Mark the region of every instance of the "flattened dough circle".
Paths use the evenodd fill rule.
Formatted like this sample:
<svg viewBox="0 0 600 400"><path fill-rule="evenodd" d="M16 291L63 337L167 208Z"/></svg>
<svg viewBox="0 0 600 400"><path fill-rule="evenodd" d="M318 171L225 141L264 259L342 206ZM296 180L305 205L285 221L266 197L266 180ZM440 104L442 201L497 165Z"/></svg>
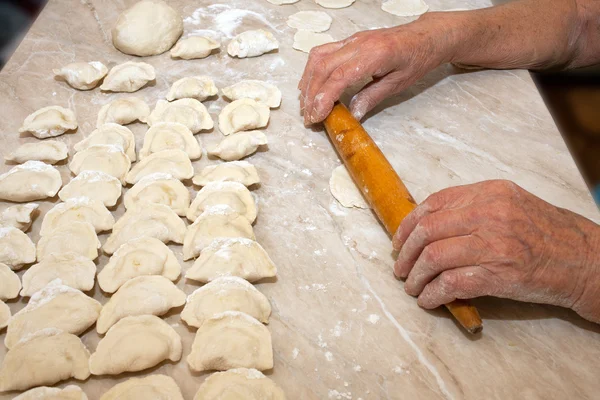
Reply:
<svg viewBox="0 0 600 400"><path fill-rule="evenodd" d="M289 16L287 20L287 25L292 28L311 31L312 32L325 32L330 28L333 18L326 13L321 11L301 11Z"/></svg>
<svg viewBox="0 0 600 400"><path fill-rule="evenodd" d="M350 208L352 207L361 208L370 208L352 179L344 165L340 165L333 170L329 183L331 193L342 206Z"/></svg>

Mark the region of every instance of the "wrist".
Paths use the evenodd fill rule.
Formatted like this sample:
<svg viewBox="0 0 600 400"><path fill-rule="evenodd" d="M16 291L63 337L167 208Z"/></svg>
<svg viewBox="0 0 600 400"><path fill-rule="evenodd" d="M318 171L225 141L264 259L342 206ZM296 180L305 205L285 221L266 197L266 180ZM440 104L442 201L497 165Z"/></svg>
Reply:
<svg viewBox="0 0 600 400"><path fill-rule="evenodd" d="M597 225L590 221L585 221L589 223L586 230L586 240L587 245L582 257L584 261L582 267L586 272L583 276L584 281L582 284L583 290L572 299L572 309L584 318L595 322L600 323L600 225Z"/></svg>

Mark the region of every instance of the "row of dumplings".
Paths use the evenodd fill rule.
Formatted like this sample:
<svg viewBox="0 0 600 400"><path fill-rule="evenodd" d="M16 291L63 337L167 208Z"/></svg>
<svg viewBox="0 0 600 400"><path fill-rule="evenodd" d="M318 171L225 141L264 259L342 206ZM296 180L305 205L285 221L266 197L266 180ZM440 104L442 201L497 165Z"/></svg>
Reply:
<svg viewBox="0 0 600 400"><path fill-rule="evenodd" d="M238 368L223 372L217 372L208 377L194 396L194 400L205 400L225 398L230 395L238 396L240 387L244 388L257 399L264 399L281 400L286 399L283 391L257 369ZM165 375L155 374L140 378L131 378L126 381L116 385L101 396L99 400L116 400L125 398L144 399L157 399L184 400L181 392L174 379ZM14 398L13 400L36 400L50 398L55 399L88 400L87 396L78 386L70 385L64 388L40 387L32 389Z"/></svg>
<svg viewBox="0 0 600 400"><path fill-rule="evenodd" d="M63 80L74 89L85 91L94 89L102 82L100 89L104 91L121 92L135 92L156 78L155 70L151 65L141 62L127 62L117 65L110 70L102 62L96 61L71 63L53 71L56 77ZM271 32L259 29L242 32L238 35L228 44L227 51L230 56L239 58L254 57L276 50L279 46L278 42ZM220 47L220 43L208 37L200 36L191 36L179 41L170 52L172 58L178 58L188 60L208 57L212 52Z"/></svg>

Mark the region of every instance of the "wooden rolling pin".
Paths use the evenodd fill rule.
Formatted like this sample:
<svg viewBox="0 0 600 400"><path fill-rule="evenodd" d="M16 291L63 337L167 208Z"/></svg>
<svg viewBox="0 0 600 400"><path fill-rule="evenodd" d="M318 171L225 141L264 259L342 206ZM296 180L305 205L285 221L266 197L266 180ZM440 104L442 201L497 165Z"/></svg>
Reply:
<svg viewBox="0 0 600 400"><path fill-rule="evenodd" d="M362 126L342 103L337 103L330 114L324 122L328 134L353 179L387 230L390 235L394 235L403 219L416 207L416 203L395 171L384 155ZM467 301L463 300L457 300L446 305L447 308L462 326L470 333L474 334L482 331L482 321L476 308Z"/></svg>

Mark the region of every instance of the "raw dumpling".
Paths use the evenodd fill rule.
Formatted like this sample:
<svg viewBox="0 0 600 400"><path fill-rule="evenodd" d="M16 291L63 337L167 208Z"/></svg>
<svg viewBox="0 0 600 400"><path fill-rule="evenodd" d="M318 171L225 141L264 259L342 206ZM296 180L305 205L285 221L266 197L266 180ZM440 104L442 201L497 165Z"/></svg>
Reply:
<svg viewBox="0 0 600 400"><path fill-rule="evenodd" d="M90 353L77 336L54 329L45 329L22 340L6 353L0 371L0 392L15 390L25 390L36 386L51 385L66 379L73 378L80 380L86 380L90 375L89 364Z"/></svg>
<svg viewBox="0 0 600 400"><path fill-rule="evenodd" d="M327 13L320 11L300 11L289 16L287 20L287 25L298 30L305 30L313 32L322 32L327 31L330 27L333 19Z"/></svg>
<svg viewBox="0 0 600 400"><path fill-rule="evenodd" d="M104 91L121 92L134 92L140 89L156 78L155 70L153 66L146 63L140 62L138 63L129 61L113 67L106 77L100 89Z"/></svg>
<svg viewBox="0 0 600 400"><path fill-rule="evenodd" d="M10 267L5 264L0 263L0 301L3 301L16 298L19 294L19 290L21 290L21 282L18 276L12 271Z"/></svg>
<svg viewBox="0 0 600 400"><path fill-rule="evenodd" d="M213 121L204 105L196 99L185 98L170 102L163 100L158 101L155 108L150 115L148 119L148 125L152 126L160 122L175 122L183 124L194 133L198 133L202 130L211 130L214 126Z"/></svg>
<svg viewBox="0 0 600 400"><path fill-rule="evenodd" d="M93 200L101 201L107 207L113 207L121 196L122 186L119 179L100 171L86 170L81 172L59 191L59 197L62 201L66 201L72 198L87 197Z"/></svg>
<svg viewBox="0 0 600 400"><path fill-rule="evenodd" d="M182 345L181 338L171 326L157 316L149 315L125 317L111 327L104 338L100 340L95 353L91 355L89 364L91 373L95 375L117 375L124 372L135 372L150 368L165 360L180 361L182 354Z"/></svg>
<svg viewBox="0 0 600 400"><path fill-rule="evenodd" d="M172 150L176 149L184 151L192 161L201 158L202 154L202 149L200 143L186 126L179 123L167 122L161 122L152 126L146 133L144 139L144 144L140 152L140 160L152 154L165 150Z"/></svg>
<svg viewBox="0 0 600 400"><path fill-rule="evenodd" d="M204 283L209 282L220 277L227 276L235 276L240 277L250 282L254 282L264 278L268 278L276 276L277 270L273 262L265 250L255 241L243 238L217 238L210 245L203 250L200 256L186 274L186 278Z"/></svg>
<svg viewBox="0 0 600 400"><path fill-rule="evenodd" d="M54 164L67 158L68 158L68 148L64 143L53 140L47 140L23 144L12 153L5 157L6 162L7 161L21 164L30 161L41 161L50 164Z"/></svg>
<svg viewBox="0 0 600 400"><path fill-rule="evenodd" d="M246 186L250 186L259 183L260 181L256 167L248 162L244 161L233 161L205 167L202 171L193 177L193 184L200 186L205 186L210 183L215 182L237 182Z"/></svg>
<svg viewBox="0 0 600 400"><path fill-rule="evenodd" d="M115 123L121 125L129 124L137 120L145 124L150 113L150 109L146 102L139 98L135 97L126 97L111 102L103 106L98 114L97 123L98 128L108 123Z"/></svg>
<svg viewBox="0 0 600 400"><path fill-rule="evenodd" d="M194 174L193 166L188 155L183 151L176 148L171 150L165 150L150 154L135 165L127 175L126 182L130 184L135 184L146 176L160 172L168 174L179 180L184 180L192 178Z"/></svg>
<svg viewBox="0 0 600 400"><path fill-rule="evenodd" d="M236 100L224 107L219 116L219 130L226 136L237 132L251 130L257 128L265 127L268 124L270 113L269 107L252 99L242 98L244 99Z"/></svg>
<svg viewBox="0 0 600 400"><path fill-rule="evenodd" d="M27 306L12 316L8 326L5 342L6 347L11 349L22 339L41 330L52 328L77 335L82 333L95 323L98 318L102 305L97 301L77 290L64 285L57 278L41 290L33 294Z"/></svg>
<svg viewBox="0 0 600 400"><path fill-rule="evenodd" d="M74 222L69 225L63 225L54 230L51 235L41 237L37 246L37 260L40 262L53 254L70 253L75 253L93 260L98 257L98 250L101 244L96 234L95 229L89 222Z"/></svg>
<svg viewBox="0 0 600 400"><path fill-rule="evenodd" d="M63 388L65 389L49 387L38 387L30 390L14 398L13 400L88 400L88 398L81 388L74 385L70 385Z"/></svg>
<svg viewBox="0 0 600 400"><path fill-rule="evenodd" d="M216 182L214 183L209 183L200 190L189 208L186 216L191 222L195 221L202 212L208 208L223 204L228 206L239 214L246 218L251 224L255 221L257 213L257 209L254 198L248 189L242 184L235 182Z"/></svg>
<svg viewBox="0 0 600 400"><path fill-rule="evenodd" d="M226 161L233 161L241 159L256 152L259 146L269 144L266 135L260 131L249 131L247 132L242 132L225 138L214 148L208 152L209 155L218 157Z"/></svg>
<svg viewBox="0 0 600 400"><path fill-rule="evenodd" d="M38 110L27 117L24 121L23 126L19 129L19 133L28 133L40 139L59 136L68 131L75 130L78 126L75 114L71 110L58 106L50 106Z"/></svg>
<svg viewBox="0 0 600 400"><path fill-rule="evenodd" d="M162 276L138 276L124 283L103 307L97 322L97 330L99 334L104 334L116 323L127 316L149 315L161 316L167 312L172 308L181 306L186 303L186 294L175 286L170 280Z"/></svg>
<svg viewBox="0 0 600 400"><path fill-rule="evenodd" d="M282 95L280 90L276 86L260 80L244 80L240 82L222 89L222 94L231 100L237 100L245 98L253 100L264 104L271 108L280 107Z"/></svg>
<svg viewBox="0 0 600 400"><path fill-rule="evenodd" d="M114 145L120 147L130 159L132 162L136 160L135 143L135 138L131 130L123 126L113 123L107 123L94 130L88 137L74 145L74 150L78 152L86 149L94 145Z"/></svg>
<svg viewBox="0 0 600 400"><path fill-rule="evenodd" d="M169 50L183 33L183 20L180 14L165 2L160 0L144 0L136 3L120 15L112 32L113 45L123 53L138 56L149 56L161 54Z"/></svg>
<svg viewBox="0 0 600 400"><path fill-rule="evenodd" d="M271 32L259 29L260 30L250 30L239 34L228 44L227 51L230 56L242 58L259 56L279 48L278 42Z"/></svg>
<svg viewBox="0 0 600 400"><path fill-rule="evenodd" d="M17 205L6 208L0 215L0 227L13 227L21 230L24 232L28 230L31 226L33 221L34 216L40 205L36 203L29 203L27 204Z"/></svg>
<svg viewBox="0 0 600 400"><path fill-rule="evenodd" d="M369 208L368 204L365 200L360 191L352 179L344 165L340 165L333 170L329 183L331 193L336 200L339 201L342 206L346 207Z"/></svg>
<svg viewBox="0 0 600 400"><path fill-rule="evenodd" d="M253 230L251 225L246 218L242 216L226 205L218 205L206 209L187 230L185 237L183 248L183 254L184 260L189 260L198 256L203 249L211 244L214 239L220 237L242 237L251 239L255 238Z"/></svg>
<svg viewBox="0 0 600 400"><path fill-rule="evenodd" d="M147 203L135 208L127 210L123 216L119 219L113 227L113 232L104 245L104 251L108 254L112 254L122 245L134 239L142 237L153 237L159 239L164 243L173 242L182 244L186 233L186 228L185 224L173 210L167 206L160 204Z"/></svg>
<svg viewBox="0 0 600 400"><path fill-rule="evenodd" d="M96 264L88 258L75 253L64 253L60 254L50 254L39 263L32 266L22 275L23 285L20 295L27 298L45 287L54 280L59 279L63 285L83 291L89 291L94 287L94 283L96 272Z"/></svg>
<svg viewBox="0 0 600 400"><path fill-rule="evenodd" d="M173 378L165 375L156 374L147 376L142 378L131 378L114 386L101 397L100 400L147 400L151 399L170 400L184 400L179 388Z"/></svg>
<svg viewBox="0 0 600 400"><path fill-rule="evenodd" d="M106 66L100 62L96 61L90 62L78 62L69 64L59 69L54 69L53 72L55 76L63 79L72 87L79 90L90 90L96 87L101 80L107 75L108 70Z"/></svg>
<svg viewBox="0 0 600 400"><path fill-rule="evenodd" d="M181 318L190 326L199 328L205 320L226 311L238 311L243 312L251 316L264 323L268 323L269 317L271 313L271 307L268 299L251 284L241 278L235 277L221 277L194 291L188 298L185 306L181 314Z"/></svg>
<svg viewBox="0 0 600 400"><path fill-rule="evenodd" d="M54 197L62 185L62 179L58 170L52 166L38 161L28 161L23 164L14 167L4 174L0 175L0 200L4 200L16 202L25 202L50 198Z"/></svg>
<svg viewBox="0 0 600 400"><path fill-rule="evenodd" d="M203 101L212 96L216 95L218 91L212 79L207 76L197 76L193 77L189 77L178 80L172 86L166 98L170 101L185 98L191 98L196 99L199 101Z"/></svg>
<svg viewBox="0 0 600 400"><path fill-rule="evenodd" d="M125 184L125 178L131 166L131 160L119 146L113 145L92 145L86 149L76 153L69 164L69 168L74 175L78 175L83 171L98 171L103 172L120 180L122 184Z"/></svg>
<svg viewBox="0 0 600 400"><path fill-rule="evenodd" d="M162 204L168 206L180 216L185 216L190 204L190 194L188 190L181 182L168 174L160 173L154 173L143 178L130 189L125 196L124 203L126 209L134 208L145 203L151 203Z"/></svg>
<svg viewBox="0 0 600 400"><path fill-rule="evenodd" d="M285 400L285 396L282 390L271 380L259 371L255 369L238 368L229 370L225 372L218 372L211 375L203 382L193 400L209 400L232 399L259 400Z"/></svg>
<svg viewBox="0 0 600 400"><path fill-rule="evenodd" d="M324 33L317 33L306 30L299 30L295 33L292 47L297 50L308 53L315 47L329 43L333 42L334 40L332 36L328 34Z"/></svg>
<svg viewBox="0 0 600 400"><path fill-rule="evenodd" d="M220 43L208 37L198 36L194 36L179 40L170 52L172 58L179 58L187 60L194 59L201 59L210 55L212 51L220 47Z"/></svg>
<svg viewBox="0 0 600 400"><path fill-rule="evenodd" d="M180 275L181 271L181 267L172 251L158 239L150 237L143 237L141 238L132 240L121 246L112 256L107 264L98 275L98 282L100 287L104 292L113 293L117 290L127 281L138 276L155 275L163 276L171 281L175 281Z"/></svg>
<svg viewBox="0 0 600 400"><path fill-rule="evenodd" d="M192 370L198 372L210 370L227 370L235 368L254 368L260 370L267 370L273 368L273 353L270 333L264 325L254 318L241 312L227 311L205 321L198 330L193 343L191 352L187 359L188 364Z"/></svg>
<svg viewBox="0 0 600 400"><path fill-rule="evenodd" d="M40 230L40 236L47 236L61 226L70 225L74 222L89 222L95 229L96 233L111 230L115 222L114 218L110 212L103 203L96 200L92 200L86 197L68 199L66 202L59 203L47 212L43 220Z"/></svg>
<svg viewBox="0 0 600 400"><path fill-rule="evenodd" d="M0 301L0 330L4 329L8 324L9 321L11 317L11 311L9 307L2 301Z"/></svg>
<svg viewBox="0 0 600 400"><path fill-rule="evenodd" d="M26 264L30 264L35 262L35 257L36 247L29 237L25 233L18 229L13 227L2 227L0 230L0 263L3 263L7 265L13 270L17 270L21 268Z"/></svg>

